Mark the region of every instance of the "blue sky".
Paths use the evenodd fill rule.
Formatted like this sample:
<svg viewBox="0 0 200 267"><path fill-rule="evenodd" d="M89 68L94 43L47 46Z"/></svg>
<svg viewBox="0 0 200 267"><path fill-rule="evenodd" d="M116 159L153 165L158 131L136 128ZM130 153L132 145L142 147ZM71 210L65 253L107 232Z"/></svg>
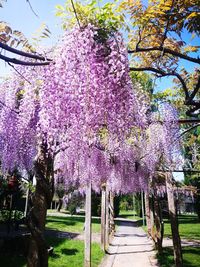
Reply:
<svg viewBox="0 0 200 267"><path fill-rule="evenodd" d="M0 8L0 13L1 21L5 21L11 26L13 30L18 30L24 33L27 38L31 38L34 32L40 27L42 23L46 23L52 33L51 39L48 39L48 45L50 46L54 44L58 39L58 37L61 33L61 29L59 25L60 19L55 17L55 6L58 4L64 4L65 0L29 0L35 12L37 13L38 17L36 17L25 0L8 0L3 4L3 8ZM0 76L4 75L4 74L9 72L10 66L5 66L5 62L0 62Z"/></svg>
<svg viewBox="0 0 200 267"><path fill-rule="evenodd" d="M52 37L44 42L51 46L59 39L58 38L59 34L61 34L60 23L60 19L55 17L55 6L58 4L64 5L65 0L29 0L34 10L38 15L40 17L36 17L29 6L26 0L8 0L4 3L4 7L0 9L0 13L1 21L6 21L12 28L20 31L24 33L27 38L31 38L34 32L39 28L42 23L46 23L52 33ZM161 80L157 80L157 89L160 90L168 88L172 85L172 78L168 77ZM191 40L189 35L185 33L184 36L184 40L195 45L200 45L200 39L196 39L192 41ZM8 65L5 69L5 64L0 61L1 76L9 71ZM189 63L182 59L181 65L191 70L195 65ZM112 2L111 0L106 2Z"/></svg>
<svg viewBox="0 0 200 267"><path fill-rule="evenodd" d="M4 4L0 11L1 20L8 22L13 29L17 29L22 32L28 37L32 36L31 35L41 24L43 22L47 23L54 34L55 34L59 27L56 27L57 21L54 15L55 11L55 5L62 4L66 1L62 0L29 0L35 12L38 14L39 18L34 15L26 1L27 0L8 0Z"/></svg>

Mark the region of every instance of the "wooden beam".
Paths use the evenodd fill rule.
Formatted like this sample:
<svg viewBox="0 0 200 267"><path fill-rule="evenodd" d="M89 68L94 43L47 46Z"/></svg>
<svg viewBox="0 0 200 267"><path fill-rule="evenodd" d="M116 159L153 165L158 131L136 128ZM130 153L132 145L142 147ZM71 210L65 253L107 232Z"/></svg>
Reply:
<svg viewBox="0 0 200 267"><path fill-rule="evenodd" d="M173 172L178 173L183 173L181 172L186 173L200 173L200 170L191 170L187 169L189 170L156 170L156 172L171 173Z"/></svg>
<svg viewBox="0 0 200 267"><path fill-rule="evenodd" d="M196 123L200 122L200 119L196 118L198 119L179 119L178 122L180 124L187 124Z"/></svg>

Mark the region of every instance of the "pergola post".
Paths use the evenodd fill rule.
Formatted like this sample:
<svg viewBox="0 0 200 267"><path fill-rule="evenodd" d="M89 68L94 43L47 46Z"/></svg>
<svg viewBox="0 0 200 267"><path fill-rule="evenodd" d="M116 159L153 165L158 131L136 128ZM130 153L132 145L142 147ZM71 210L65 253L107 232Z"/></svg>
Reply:
<svg viewBox="0 0 200 267"><path fill-rule="evenodd" d="M28 209L29 195L30 190L28 186L28 188L26 194L25 208L24 211L24 217L27 217Z"/></svg>
<svg viewBox="0 0 200 267"><path fill-rule="evenodd" d="M84 267L91 267L91 183L92 182L88 183L86 190L86 199L85 216L85 252L84 263Z"/></svg>
<svg viewBox="0 0 200 267"><path fill-rule="evenodd" d="M107 186L106 189L106 205L105 212L106 210L105 219L105 252L108 248L109 244L109 218L110 220L109 216L110 218L109 213L109 191Z"/></svg>
<svg viewBox="0 0 200 267"><path fill-rule="evenodd" d="M142 216L143 226L145 226L145 220L144 207L144 200L143 191L141 191L141 197L142 211Z"/></svg>
<svg viewBox="0 0 200 267"><path fill-rule="evenodd" d="M152 236L151 235L151 224L150 209L150 204L149 195L149 191L148 189L145 193L145 211L146 219L147 229L148 237Z"/></svg>
<svg viewBox="0 0 200 267"><path fill-rule="evenodd" d="M111 191L110 193L110 207L109 205L110 209L110 234L112 235L115 231L114 215L114 195Z"/></svg>
<svg viewBox="0 0 200 267"><path fill-rule="evenodd" d="M101 247L105 252L105 223L106 215L105 217L106 211L106 185L104 184L102 185L101 198Z"/></svg>

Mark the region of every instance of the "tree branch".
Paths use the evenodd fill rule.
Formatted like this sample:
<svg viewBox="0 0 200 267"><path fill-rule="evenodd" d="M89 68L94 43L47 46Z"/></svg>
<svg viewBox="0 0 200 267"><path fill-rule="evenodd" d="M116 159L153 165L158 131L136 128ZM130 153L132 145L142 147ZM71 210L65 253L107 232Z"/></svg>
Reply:
<svg viewBox="0 0 200 267"><path fill-rule="evenodd" d="M171 14L171 11L174 5L174 0L172 0L171 6L169 11L167 13L167 17L168 15L167 19L167 23L165 28L165 32L164 33L162 43L161 45L162 47L167 37L168 29L169 29L170 19L171 18L169 14L170 12Z"/></svg>
<svg viewBox="0 0 200 267"><path fill-rule="evenodd" d="M30 66L42 66L49 65L50 63L50 61L42 62L28 62L20 60L13 58L8 57L1 54L0 55L0 59L1 59L8 63L11 63L19 65Z"/></svg>
<svg viewBox="0 0 200 267"><path fill-rule="evenodd" d="M79 26L80 29L81 27L80 22L77 14L75 6L73 0L71 0L72 7L77 21Z"/></svg>
<svg viewBox="0 0 200 267"><path fill-rule="evenodd" d="M191 103L187 102L187 105L191 105L195 106L193 107L185 113L187 114L185 115L196 117L194 116L198 117L198 114L195 114L194 112L200 109L200 102L195 102L195 105L192 101Z"/></svg>
<svg viewBox="0 0 200 267"><path fill-rule="evenodd" d="M26 0L27 4L28 3L31 10L33 12L35 16L39 18L39 17L34 10L29 0Z"/></svg>
<svg viewBox="0 0 200 267"><path fill-rule="evenodd" d="M196 85L188 100L188 102L192 101L195 96L199 90L200 88L200 75L199 75L197 84Z"/></svg>
<svg viewBox="0 0 200 267"><path fill-rule="evenodd" d="M129 67L130 71L150 71L160 75L163 77L170 76L174 76L178 78L182 85L183 89L185 93L186 98L186 102L189 98L189 95L187 87L183 79L180 74L179 74L175 72L171 72L167 73L162 70L151 67L140 67L134 68L136 67Z"/></svg>
<svg viewBox="0 0 200 267"><path fill-rule="evenodd" d="M19 55L26 57L40 60L44 61L46 60L51 61L51 59L46 59L45 57L37 55L30 53L24 52L11 47L1 42L0 43L0 48L4 49L5 50L13 53Z"/></svg>
<svg viewBox="0 0 200 267"><path fill-rule="evenodd" d="M8 65L12 67L17 73L17 74L30 84L32 83L22 75L15 67L16 66L14 66L9 62L8 61Z"/></svg>
<svg viewBox="0 0 200 267"><path fill-rule="evenodd" d="M8 106L0 100L0 105L1 105L9 109L11 109L9 110L15 113L18 114L18 112L10 107Z"/></svg>
<svg viewBox="0 0 200 267"><path fill-rule="evenodd" d="M138 47L134 50L128 50L129 55L130 54L142 52L159 51L163 52L164 53L162 54L167 53L172 55L186 60L192 62L199 64L200 64L200 59L199 57L195 58L188 56L178 52L162 46L158 47L141 48Z"/></svg>
<svg viewBox="0 0 200 267"><path fill-rule="evenodd" d="M195 128L200 126L200 123L196 124L191 127L187 129L178 136L180 137L192 130L195 129Z"/></svg>

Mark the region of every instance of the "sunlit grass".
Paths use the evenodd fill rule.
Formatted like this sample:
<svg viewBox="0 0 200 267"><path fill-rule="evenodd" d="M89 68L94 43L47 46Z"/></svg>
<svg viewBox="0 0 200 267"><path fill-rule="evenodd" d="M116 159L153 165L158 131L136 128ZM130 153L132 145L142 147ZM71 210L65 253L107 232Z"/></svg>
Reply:
<svg viewBox="0 0 200 267"><path fill-rule="evenodd" d="M183 259L183 266L186 267L199 267L200 265L200 247L184 247L183 249L182 247ZM165 248L164 247L163 252L159 257L158 255L158 259L160 266L161 267L174 267L173 250L172 248Z"/></svg>
<svg viewBox="0 0 200 267"><path fill-rule="evenodd" d="M51 229L53 229L61 231L77 233L83 233L84 229L85 216L47 216L46 224L46 228ZM96 233L100 232L100 219L96 218L92 218L92 232Z"/></svg>
<svg viewBox="0 0 200 267"><path fill-rule="evenodd" d="M120 210L119 217L122 218L134 220L141 220L141 217L137 216L135 212L132 210Z"/></svg>
<svg viewBox="0 0 200 267"><path fill-rule="evenodd" d="M49 267L67 267L65 266L75 267L80 266L80 267L84 265L84 242L82 241L76 240L72 240L53 238L48 238L49 244L54 247L54 251L53 255L49 259ZM97 267L100 263L104 255L103 251L100 249L100 245L96 243L92 243L92 249L91 264L93 267Z"/></svg>
<svg viewBox="0 0 200 267"><path fill-rule="evenodd" d="M179 225L179 229L180 237L182 238L189 239L193 239L200 240L200 223L198 219L197 215L179 215L178 219ZM170 237L172 236L171 231L171 226L169 220L164 220L164 236L166 237Z"/></svg>
<svg viewBox="0 0 200 267"><path fill-rule="evenodd" d="M182 239L195 240L200 240L200 223L198 219L197 215L180 215L178 216L179 228L179 232L180 236ZM171 227L171 225L169 219L164 219L164 237L167 237L172 238ZM145 226L143 228L147 233L147 227Z"/></svg>

